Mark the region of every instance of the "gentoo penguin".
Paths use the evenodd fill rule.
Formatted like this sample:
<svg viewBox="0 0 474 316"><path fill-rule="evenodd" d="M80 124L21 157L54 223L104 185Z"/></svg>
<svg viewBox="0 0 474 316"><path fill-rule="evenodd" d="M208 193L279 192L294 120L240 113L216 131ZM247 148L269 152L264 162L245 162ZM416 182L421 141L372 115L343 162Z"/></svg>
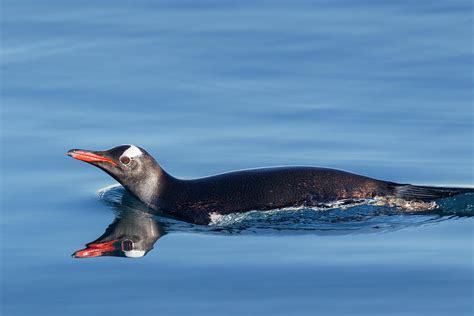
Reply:
<svg viewBox="0 0 474 316"><path fill-rule="evenodd" d="M155 242L165 234L165 230L155 218L154 216L147 213L135 210L130 208L127 208L120 211L113 223L109 225L104 234L92 242L87 244L85 249L79 250L74 253L72 257L79 258L84 258L108 256L135 258L143 257L152 249Z"/></svg>
<svg viewBox="0 0 474 316"><path fill-rule="evenodd" d="M197 224L208 224L214 214L220 215L253 210L267 210L287 207L314 206L341 200L366 199L381 197L394 198L412 201L430 202L440 198L450 197L462 193L474 192L474 188L454 188L419 186L383 181L335 169L315 167L294 167L288 166L235 171L197 179L187 180L177 179L169 174L142 148L132 145L121 145L105 151L92 151L77 149L70 150L67 154L73 158L87 162L105 171L124 186L126 190L149 207L181 220Z"/></svg>

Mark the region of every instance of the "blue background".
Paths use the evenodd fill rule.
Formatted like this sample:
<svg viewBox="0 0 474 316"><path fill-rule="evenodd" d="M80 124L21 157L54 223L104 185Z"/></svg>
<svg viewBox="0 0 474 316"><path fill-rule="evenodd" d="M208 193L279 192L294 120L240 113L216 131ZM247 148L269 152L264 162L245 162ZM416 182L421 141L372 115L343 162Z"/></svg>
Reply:
<svg viewBox="0 0 474 316"><path fill-rule="evenodd" d="M115 181L98 170L67 158L64 153L71 148L104 149L129 142L146 148L170 174L188 179L235 169L273 165L318 165L339 168L381 179L419 184L472 186L473 182L472 1L116 1L112 2L20 1L3 0L1 6L1 315L82 315L86 313L136 314L315 315L422 315L471 315L473 311L472 217L447 218L432 225L421 225L386 233L329 235L297 234L212 235L177 231L164 237L145 258L133 260L110 258L76 260L69 255L101 234L114 217L109 207L97 199L95 191Z"/></svg>

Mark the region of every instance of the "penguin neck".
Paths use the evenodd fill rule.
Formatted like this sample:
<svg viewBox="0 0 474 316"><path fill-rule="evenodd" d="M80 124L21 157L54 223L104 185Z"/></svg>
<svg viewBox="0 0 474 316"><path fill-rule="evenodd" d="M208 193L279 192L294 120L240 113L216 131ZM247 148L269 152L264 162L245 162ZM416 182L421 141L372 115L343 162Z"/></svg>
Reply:
<svg viewBox="0 0 474 316"><path fill-rule="evenodd" d="M160 207L162 197L165 192L174 187L182 181L175 178L164 170L157 163L138 181L133 183L129 186L124 185L125 188L133 195L149 207L156 210Z"/></svg>

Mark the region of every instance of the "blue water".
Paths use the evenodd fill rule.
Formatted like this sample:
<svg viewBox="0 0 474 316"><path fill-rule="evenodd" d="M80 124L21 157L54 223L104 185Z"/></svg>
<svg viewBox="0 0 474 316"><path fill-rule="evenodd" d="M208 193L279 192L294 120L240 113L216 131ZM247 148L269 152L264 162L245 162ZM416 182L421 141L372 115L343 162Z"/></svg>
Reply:
<svg viewBox="0 0 474 316"><path fill-rule="evenodd" d="M343 169L381 179L416 184L473 186L473 101L472 1L135 1L51 1L1 1L1 211L0 290L1 315L135 315L141 313L171 315L473 315L473 196L444 201L445 211L404 214L392 209L373 209L370 205L320 212L305 210L256 214L204 228L148 215L121 203L125 192L116 186L100 196L97 191L116 182L101 171L65 156L69 148L105 149L130 142L146 148L168 172L178 177L193 178L237 169L275 165L319 165ZM76 260L70 255L101 235L115 219L127 218L129 212L166 230L145 258L130 259L109 257Z"/></svg>

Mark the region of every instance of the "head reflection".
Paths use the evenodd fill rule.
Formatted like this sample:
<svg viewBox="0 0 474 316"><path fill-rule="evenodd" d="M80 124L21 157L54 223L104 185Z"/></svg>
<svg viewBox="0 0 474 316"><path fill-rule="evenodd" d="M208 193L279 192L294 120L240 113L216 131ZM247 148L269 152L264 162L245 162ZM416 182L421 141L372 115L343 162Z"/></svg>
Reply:
<svg viewBox="0 0 474 316"><path fill-rule="evenodd" d="M150 251L157 240L165 234L163 227L157 220L155 216L127 206L122 206L116 210L117 216L112 224L109 225L104 234L95 240L87 244L85 249L76 251L72 256L76 258L87 258L109 256L133 258L139 258L144 256Z"/></svg>

